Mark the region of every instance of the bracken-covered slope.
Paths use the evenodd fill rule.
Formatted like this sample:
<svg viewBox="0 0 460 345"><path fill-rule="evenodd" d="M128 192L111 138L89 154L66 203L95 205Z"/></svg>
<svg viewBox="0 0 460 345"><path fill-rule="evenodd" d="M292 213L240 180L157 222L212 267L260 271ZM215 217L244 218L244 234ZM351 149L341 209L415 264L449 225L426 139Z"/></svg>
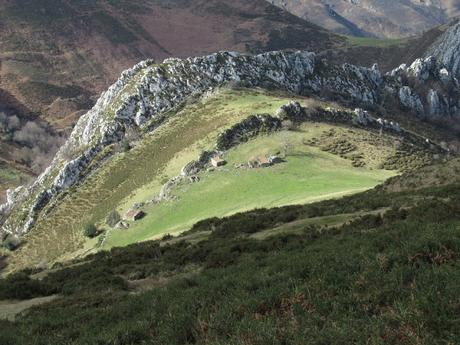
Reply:
<svg viewBox="0 0 460 345"><path fill-rule="evenodd" d="M322 26L334 32L357 36L366 36L384 38L406 37L419 34L436 26L447 23L451 18L460 15L460 0L445 0L423 1L414 0L408 1L396 0L365 0L353 1L331 0L269 0L274 4L295 14L300 17Z"/></svg>

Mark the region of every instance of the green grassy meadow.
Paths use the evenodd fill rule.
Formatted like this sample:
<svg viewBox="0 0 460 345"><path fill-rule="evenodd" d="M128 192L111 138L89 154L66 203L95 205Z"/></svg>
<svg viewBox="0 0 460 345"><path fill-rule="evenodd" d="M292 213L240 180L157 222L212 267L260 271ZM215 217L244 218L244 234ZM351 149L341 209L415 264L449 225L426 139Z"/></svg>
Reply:
<svg viewBox="0 0 460 345"><path fill-rule="evenodd" d="M224 216L257 208L306 203L328 198L338 197L371 188L395 174L394 172L378 169L354 168L348 160L313 147L302 144L302 140L313 136L332 127L324 124L307 124L297 131L285 131L257 138L230 150L226 156L227 165L214 171L200 173L201 180L197 183L183 183L174 190L174 194L177 199L144 208L148 216L139 221L132 222L129 230L111 230L104 247L123 246L137 241L146 240L165 233L171 233L186 230L198 221L209 217ZM258 157L277 153L286 154L285 162L266 168L249 169L245 168L235 168L236 164L245 163ZM291 147L289 153L282 152L287 141Z"/></svg>
<svg viewBox="0 0 460 345"><path fill-rule="evenodd" d="M345 36L347 43L353 46L361 46L378 47L385 48L389 47L402 45L408 42L408 38L381 39L378 39L370 37Z"/></svg>

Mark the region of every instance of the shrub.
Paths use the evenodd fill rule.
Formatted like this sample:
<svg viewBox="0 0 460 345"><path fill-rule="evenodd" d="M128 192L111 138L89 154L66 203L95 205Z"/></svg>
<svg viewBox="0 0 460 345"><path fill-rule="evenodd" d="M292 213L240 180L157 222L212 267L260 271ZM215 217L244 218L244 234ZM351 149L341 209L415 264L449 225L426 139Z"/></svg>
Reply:
<svg viewBox="0 0 460 345"><path fill-rule="evenodd" d="M128 152L131 148L131 146L129 142L130 141L124 140L122 143L122 148L124 152Z"/></svg>
<svg viewBox="0 0 460 345"><path fill-rule="evenodd" d="M23 272L19 272L9 276L8 278L0 280L0 299L28 299L41 296L47 296L56 293L56 289L51 285L41 281L31 279L27 274Z"/></svg>
<svg viewBox="0 0 460 345"><path fill-rule="evenodd" d="M121 218L120 214L116 211L115 210L110 212L106 219L106 224L111 227L113 228L114 227L120 222Z"/></svg>
<svg viewBox="0 0 460 345"><path fill-rule="evenodd" d="M11 251L13 251L17 249L20 245L20 239L15 236L11 235L7 235L3 241L2 244L3 247Z"/></svg>
<svg viewBox="0 0 460 345"><path fill-rule="evenodd" d="M97 236L98 232L97 227L93 224L87 224L84 228L84 236L89 237L87 238L92 238L96 236Z"/></svg>

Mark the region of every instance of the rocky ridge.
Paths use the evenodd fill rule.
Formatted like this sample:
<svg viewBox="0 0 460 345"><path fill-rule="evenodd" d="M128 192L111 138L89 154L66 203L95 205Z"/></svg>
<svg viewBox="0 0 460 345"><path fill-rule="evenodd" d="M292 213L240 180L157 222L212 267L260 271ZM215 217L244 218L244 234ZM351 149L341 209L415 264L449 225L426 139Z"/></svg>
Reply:
<svg viewBox="0 0 460 345"><path fill-rule="evenodd" d="M268 0L272 3L298 16L330 30L338 33L356 36L383 37L391 38L402 37L407 37L419 34L436 26L447 23L449 19L459 15L459 0L394 0L390 1L374 0Z"/></svg>
<svg viewBox="0 0 460 345"><path fill-rule="evenodd" d="M102 95L92 110L79 120L66 144L60 149L49 168L29 187L21 190L10 198L8 205L2 207L6 219L1 230L10 233L24 234L32 228L40 212L49 205L55 196L81 181L87 174L86 168L104 148L123 139L131 127L146 130L160 126L166 115L191 97L196 97L230 83L235 83L240 86L274 88L298 94L319 94L326 91L344 100L365 106L378 104L384 92L389 93L400 99L401 103L420 116L458 116L458 100L443 93L442 85L458 85L458 81L448 73L442 73L439 65L431 59L420 60L408 67L404 65L387 75L382 75L375 64L371 69L346 64L339 66L318 59L314 53L302 51L280 51L253 56L227 52L216 53L208 56L184 59L168 59L158 66L148 59L124 72L119 80ZM439 85L440 91L430 91L428 102L422 102L420 91L407 82L409 77Z"/></svg>
<svg viewBox="0 0 460 345"><path fill-rule="evenodd" d="M403 64L387 74L395 79L386 85L386 90L398 98L402 106L410 110L419 116L430 119L434 119L444 117L459 117L460 102L458 98L460 84L454 72L432 56L425 58L420 58L414 61L410 66Z"/></svg>

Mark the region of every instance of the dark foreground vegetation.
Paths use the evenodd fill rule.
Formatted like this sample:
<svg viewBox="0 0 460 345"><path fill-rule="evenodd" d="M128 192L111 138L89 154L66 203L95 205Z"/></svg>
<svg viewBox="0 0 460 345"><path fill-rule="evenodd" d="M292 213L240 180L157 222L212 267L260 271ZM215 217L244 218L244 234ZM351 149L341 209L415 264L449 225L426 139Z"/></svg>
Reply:
<svg viewBox="0 0 460 345"><path fill-rule="evenodd" d="M0 282L0 299L22 299L57 294L61 297L47 304L32 308L17 317L15 322L0 321L0 344L306 344L458 344L460 340L460 184L451 184L389 193L384 187L339 200L326 201L311 205L252 211L223 219L212 219L196 224L192 230L179 238L165 237L162 241L142 243L102 253L44 272L33 270L17 273ZM283 229L283 224L303 219L362 211L362 215L337 226L311 224L296 232L255 239L253 235L272 228Z"/></svg>

